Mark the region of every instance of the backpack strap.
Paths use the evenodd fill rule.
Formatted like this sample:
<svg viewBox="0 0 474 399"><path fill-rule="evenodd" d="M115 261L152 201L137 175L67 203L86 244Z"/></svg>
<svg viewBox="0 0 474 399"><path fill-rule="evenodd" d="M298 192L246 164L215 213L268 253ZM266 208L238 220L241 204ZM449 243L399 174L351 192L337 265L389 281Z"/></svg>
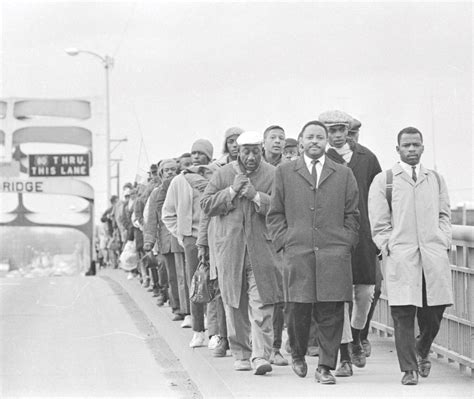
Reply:
<svg viewBox="0 0 474 399"><path fill-rule="evenodd" d="M389 170L386 170L386 200L387 200L390 211L391 213L392 211L392 201L393 181L393 173L391 169L387 169Z"/></svg>
<svg viewBox="0 0 474 399"><path fill-rule="evenodd" d="M393 173L391 169L387 169L389 170L386 170L386 199L388 203L390 211L391 213L392 211L392 202L393 180ZM429 171L433 173L436 177L438 184L439 192L441 188L441 182L439 174L434 170L429 169Z"/></svg>

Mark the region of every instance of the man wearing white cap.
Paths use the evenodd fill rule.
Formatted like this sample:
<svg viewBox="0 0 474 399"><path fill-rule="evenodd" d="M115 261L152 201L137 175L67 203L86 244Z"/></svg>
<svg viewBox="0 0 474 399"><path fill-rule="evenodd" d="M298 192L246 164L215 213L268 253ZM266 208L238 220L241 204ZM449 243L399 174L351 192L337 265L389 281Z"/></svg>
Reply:
<svg viewBox="0 0 474 399"><path fill-rule="evenodd" d="M216 260L223 302L225 303L230 349L235 359L234 370L251 370L251 361L256 375L263 375L272 370L269 360L272 348L273 338L272 318L273 314L273 304L282 301L281 277L277 265L278 260L267 231L265 219L270 203L270 195L274 174L274 167L262 161L262 143L261 134L254 132L244 132L238 138L239 152L238 159L224 166L214 174L202 197L201 204L204 212L210 216L216 216Z"/></svg>

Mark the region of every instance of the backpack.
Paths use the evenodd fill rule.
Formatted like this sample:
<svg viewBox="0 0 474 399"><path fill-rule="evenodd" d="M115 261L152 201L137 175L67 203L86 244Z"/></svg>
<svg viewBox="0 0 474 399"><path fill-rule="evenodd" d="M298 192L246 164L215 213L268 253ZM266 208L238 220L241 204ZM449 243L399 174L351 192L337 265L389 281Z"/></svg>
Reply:
<svg viewBox="0 0 474 399"><path fill-rule="evenodd" d="M386 197L389 207L391 213L392 211L392 201L393 181L393 173L391 169L387 169L389 170L386 170ZM428 169L436 176L438 183L438 189L441 185L440 178L438 173L436 171Z"/></svg>

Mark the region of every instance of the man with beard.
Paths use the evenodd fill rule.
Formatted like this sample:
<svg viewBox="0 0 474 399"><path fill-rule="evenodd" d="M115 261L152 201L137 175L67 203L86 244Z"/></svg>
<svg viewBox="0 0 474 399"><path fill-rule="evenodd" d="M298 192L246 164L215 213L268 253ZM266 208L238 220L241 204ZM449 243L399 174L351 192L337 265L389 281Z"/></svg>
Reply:
<svg viewBox="0 0 474 399"><path fill-rule="evenodd" d="M229 345L235 359L234 369L238 371L251 369L251 360L256 375L263 375L272 370L269 360L273 341L272 317L274 304L282 301L277 257L267 232L265 217L268 210L274 167L262 161L262 142L260 134L253 132L244 132L238 137L239 153L238 159L224 166L215 173L204 193L201 203L204 212L212 217L216 217L216 263L221 284L221 292L226 311Z"/></svg>
<svg viewBox="0 0 474 399"><path fill-rule="evenodd" d="M334 162L325 156L327 140L327 128L320 121L310 121L303 127L299 137L304 153L300 158L277 166L267 222L276 250L283 251L283 286L288 309L288 331L291 349L293 371L300 377L305 377L307 373L306 355L312 314L318 324L319 364L315 374L316 380L323 384L335 384L336 380L330 371L336 367L338 347L341 341L344 319L344 303L352 298L351 251L357 242L359 222L357 183L350 169Z"/></svg>

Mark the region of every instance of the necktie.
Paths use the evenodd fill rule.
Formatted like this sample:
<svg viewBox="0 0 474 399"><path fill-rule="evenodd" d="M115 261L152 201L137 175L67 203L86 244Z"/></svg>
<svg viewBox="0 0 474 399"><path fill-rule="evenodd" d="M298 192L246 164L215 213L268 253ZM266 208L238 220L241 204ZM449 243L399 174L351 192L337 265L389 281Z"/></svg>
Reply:
<svg viewBox="0 0 474 399"><path fill-rule="evenodd" d="M415 183L417 180L416 170L416 166L412 166L412 178Z"/></svg>
<svg viewBox="0 0 474 399"><path fill-rule="evenodd" d="M316 164L320 161L316 160L312 160L312 173L311 171L314 180L315 188L317 188L317 175Z"/></svg>

